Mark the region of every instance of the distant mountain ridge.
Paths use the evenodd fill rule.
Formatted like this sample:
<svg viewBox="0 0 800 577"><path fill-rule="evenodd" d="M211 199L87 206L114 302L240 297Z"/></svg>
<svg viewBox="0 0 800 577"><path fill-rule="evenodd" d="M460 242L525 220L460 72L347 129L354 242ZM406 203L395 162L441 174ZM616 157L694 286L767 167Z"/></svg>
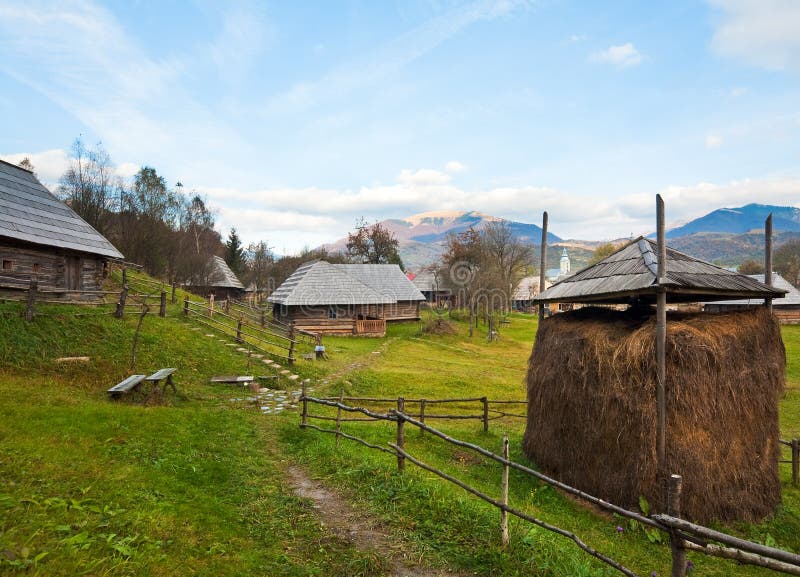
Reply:
<svg viewBox="0 0 800 577"><path fill-rule="evenodd" d="M756 230L763 230L765 221L769 214L773 214L773 231L800 232L800 208L752 203L738 208L721 208L666 232L666 238L675 238L697 233L722 233L741 234Z"/></svg>

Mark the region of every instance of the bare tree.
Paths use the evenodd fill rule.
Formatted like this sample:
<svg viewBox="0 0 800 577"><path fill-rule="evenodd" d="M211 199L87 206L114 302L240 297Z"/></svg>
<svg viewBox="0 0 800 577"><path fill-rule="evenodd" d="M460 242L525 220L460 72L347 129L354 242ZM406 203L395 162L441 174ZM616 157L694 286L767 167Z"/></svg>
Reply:
<svg viewBox="0 0 800 577"><path fill-rule="evenodd" d="M79 215L102 234L108 237L113 219L112 215L116 202L116 193L120 187L119 179L115 176L113 164L109 155L100 142L92 149L87 149L79 137L73 143L70 154L70 166L60 178L58 191L59 195Z"/></svg>

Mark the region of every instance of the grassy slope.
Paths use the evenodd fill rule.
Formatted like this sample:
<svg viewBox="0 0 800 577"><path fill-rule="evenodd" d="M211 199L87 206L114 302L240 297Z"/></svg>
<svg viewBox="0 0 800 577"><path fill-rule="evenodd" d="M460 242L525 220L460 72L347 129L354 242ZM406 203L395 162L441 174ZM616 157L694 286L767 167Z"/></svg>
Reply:
<svg viewBox="0 0 800 577"><path fill-rule="evenodd" d="M497 513L458 490L409 465L406 475L398 475L392 458L343 442L337 452L331 437L298 430L296 414L269 418L228 401L236 391L207 385L208 375L244 372L245 358L180 321L180 306L170 308L171 319L146 318L138 352L140 371L176 365L180 394L161 407L108 402L104 390L127 374L134 318L118 321L109 317L44 316L27 325L15 314L19 305L1 305L0 324L0 574L28 566L29 574L164 575L173 574L382 575L381 561L351 548L318 525L307 502L292 496L281 474L288 461L299 461L387 521L407 548L434 564L449 565L485 575L551 574L572 575L608 573L565 540L512 522L512 549L506 553L498 547ZM426 396L487 395L491 398L524 398L523 371L535 329L535 321L516 315L498 343L486 343L483 330L469 342L463 323L460 336L421 336L417 324L392 325L387 339L326 338L331 361L297 369L306 376L340 373L359 364L326 388L328 393ZM668 547L652 547L641 530L615 531L619 521L595 515L552 490L512 474L511 502L572 531L643 573L667 574ZM412 452L497 496L499 469L410 430L406 441ZM798 492L788 487L788 467L783 468L786 507L773 520L758 527L738 527L747 536L799 549ZM783 331L789 354L789 390L782 404L783 436L800 436L800 329L791 326ZM445 428L456 436L499 450L503 430L512 438L512 457L523 461L518 449L523 422L495 421L487 435L476 422L450 423ZM720 575L741 571L731 564L694 558L703 574ZM350 425L349 429L383 444L393 436L393 429ZM93 356L90 365L57 365L54 357L83 354Z"/></svg>

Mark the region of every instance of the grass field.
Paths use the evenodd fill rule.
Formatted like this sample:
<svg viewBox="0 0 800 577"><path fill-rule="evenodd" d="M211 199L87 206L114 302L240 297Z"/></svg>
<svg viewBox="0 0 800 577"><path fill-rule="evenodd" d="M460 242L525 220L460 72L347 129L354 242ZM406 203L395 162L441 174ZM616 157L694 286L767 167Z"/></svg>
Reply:
<svg viewBox="0 0 800 577"><path fill-rule="evenodd" d="M499 513L464 492L408 464L405 474L398 474L394 458L342 440L338 449L332 436L298 429L298 415L264 416L250 404L230 402L242 392L206 382L211 374L246 372L246 358L181 318L180 305L171 306L167 319L148 317L143 324L136 364L142 372L175 365L179 394L154 405L108 401L105 390L128 373L135 318L72 317L64 307L41 307L44 314L28 325L18 316L18 304L0 304L0 574L59 575L384 575L389 569L377 553L359 550L320 523L308 501L295 496L284 478L287 467L297 464L385 524L400 548L424 564L479 575L610 575L616 573L592 561L567 540L512 520L510 550L499 547ZM418 322L391 326L385 339L327 338L328 362L297 364L295 372L319 382L314 394L424 397L485 396L497 399L524 398L523 376L536 327L534 318L515 314L497 342L487 343L483 326L471 340L462 321L457 336L424 335ZM588 543L644 575L668 575L669 549L638 527L596 513L553 490L520 475L511 474L511 504L578 534ZM495 496L499 495L500 468L408 428L405 443L411 453ZM722 527L745 537L799 551L800 547L800 494L790 486L788 467L782 466L784 504L774 517L761 524ZM780 406L783 438L800 436L800 327L785 327L788 391ZM499 452L503 432L510 436L513 459L525 462L519 450L523 420L492 421L488 434L477 421L441 423L448 433ZM692 555L699 575L768 574ZM382 445L393 439L393 427L350 423L345 429ZM55 357L89 355L87 364L56 364Z"/></svg>

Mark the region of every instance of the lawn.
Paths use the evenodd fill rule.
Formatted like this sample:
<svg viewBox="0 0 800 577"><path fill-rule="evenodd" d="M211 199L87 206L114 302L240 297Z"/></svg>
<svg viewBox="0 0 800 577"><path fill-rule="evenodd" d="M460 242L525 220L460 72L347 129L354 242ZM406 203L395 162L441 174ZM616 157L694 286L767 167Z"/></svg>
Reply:
<svg viewBox="0 0 800 577"><path fill-rule="evenodd" d="M384 575L388 566L373 552L359 550L321 524L308 500L295 497L285 479L286 468L297 464L371 515L383 520L400 549L423 564L480 575L616 575L593 561L566 539L512 520L510 549L499 547L499 513L461 490L408 463L404 474L397 473L395 458L352 443L298 427L299 415L263 416L253 404L231 401L244 396L239 389L207 383L209 375L263 371L217 337L182 317L180 297L165 319L146 317L137 349L137 371L176 365L179 394L155 403L110 402L104 390L128 374L136 317L73 316L84 309L42 306L33 324L21 320L18 303L0 303L0 574L59 575ZM514 314L496 342L487 342L485 325L470 339L464 321L455 321L459 334L446 336L425 334L420 323L392 324L385 339L326 337L328 362L299 361L292 371L312 380L315 395L397 396L430 398L485 395L492 399L524 399L524 372L536 328L535 318ZM510 504L578 534L586 542L645 575L668 575L669 549L638 527L596 512L520 474L511 473ZM405 444L412 454L497 497L501 470L464 450L458 450L408 427ZM784 504L773 518L757 526L722 527L743 536L800 550L800 494L790 486L788 467L782 466ZM525 462L519 449L524 420L494 420L485 434L479 421L432 422L453 435L499 452L503 433L510 435L513 459ZM785 327L788 388L780 407L783 438L800 436L800 327ZM347 423L346 430L385 446L395 435L393 426ZM767 574L692 555L702 575ZM89 363L57 363L56 357L90 355ZM477 404L461 406L462 410L476 412Z"/></svg>

